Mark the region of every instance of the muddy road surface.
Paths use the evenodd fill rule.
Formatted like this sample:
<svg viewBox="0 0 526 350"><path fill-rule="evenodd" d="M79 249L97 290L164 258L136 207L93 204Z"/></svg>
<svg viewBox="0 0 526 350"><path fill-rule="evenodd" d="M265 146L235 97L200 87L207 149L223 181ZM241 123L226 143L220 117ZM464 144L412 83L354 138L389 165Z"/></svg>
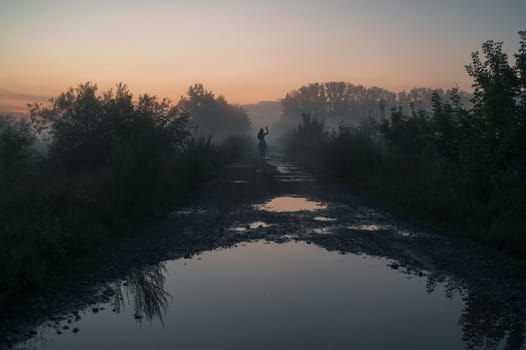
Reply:
<svg viewBox="0 0 526 350"><path fill-rule="evenodd" d="M404 223L354 197L351 189L321 181L279 154L270 154L265 160L250 154L227 167L204 186L199 196L171 213L166 219L137 237L124 242L112 255L101 257L101 269L89 276L65 282L63 291L41 296L0 322L0 348L20 349L315 349L525 349L526 292L525 263L465 239L453 239Z"/></svg>

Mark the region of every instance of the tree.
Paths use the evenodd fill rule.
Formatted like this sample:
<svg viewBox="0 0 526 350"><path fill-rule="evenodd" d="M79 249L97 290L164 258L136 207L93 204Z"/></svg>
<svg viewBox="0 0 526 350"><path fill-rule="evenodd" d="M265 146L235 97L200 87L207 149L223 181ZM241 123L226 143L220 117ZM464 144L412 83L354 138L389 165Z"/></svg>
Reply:
<svg viewBox="0 0 526 350"><path fill-rule="evenodd" d="M152 140L162 148L181 147L188 135L187 124L188 117L181 114L179 109L167 99L158 100L155 96L146 94L139 97L137 103L133 103L133 97L125 84L118 84L115 90L111 89L97 96L97 85L88 82L73 88L50 100L49 107L38 104L31 105L31 114L34 124L40 132L46 130L50 136L50 158L64 168L73 171L91 171L100 169L107 164L115 150L122 148L122 144L130 144L131 139L135 139L135 144L130 146L137 150L142 147L146 149L153 149L152 144L148 144L146 140Z"/></svg>
<svg viewBox="0 0 526 350"><path fill-rule="evenodd" d="M50 150L50 156L64 166L73 170L92 169L102 166L108 158L111 145L112 128L111 121L103 107L103 99L96 95L98 85L87 82L75 88L71 88L57 97L50 100L51 105L47 107L37 104L31 105L31 117L40 130L48 130L51 137Z"/></svg>
<svg viewBox="0 0 526 350"><path fill-rule="evenodd" d="M520 125L520 119L516 102L519 98L520 94L519 80L514 69L508 64L508 55L502 51L502 42L487 41L482 46L482 50L485 60L481 60L479 51L472 53L472 64L466 66L468 74L474 79L473 86L474 90L473 105L474 118L478 119L480 129L478 131L484 155L490 158L491 171L508 167L517 153L517 149Z"/></svg>
<svg viewBox="0 0 526 350"><path fill-rule="evenodd" d="M221 139L231 134L243 134L248 132L250 128L250 121L247 114L242 107L230 104L226 100L223 96L216 97L212 92L205 89L202 84L196 84L188 88L186 96L181 97L178 107L189 116L190 122L196 133L203 135L212 135L214 138Z"/></svg>

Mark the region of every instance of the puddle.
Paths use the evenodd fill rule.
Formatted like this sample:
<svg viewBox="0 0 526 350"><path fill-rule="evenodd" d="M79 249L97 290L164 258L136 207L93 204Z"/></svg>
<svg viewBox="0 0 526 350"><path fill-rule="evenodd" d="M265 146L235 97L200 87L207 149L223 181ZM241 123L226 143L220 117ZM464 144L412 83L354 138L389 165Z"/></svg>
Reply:
<svg viewBox="0 0 526 350"><path fill-rule="evenodd" d="M257 230L257 229L270 227L271 225L266 223L262 221L257 221L248 224L244 226L234 226L228 229L231 231L242 233L245 232L249 230Z"/></svg>
<svg viewBox="0 0 526 350"><path fill-rule="evenodd" d="M238 226L235 226L231 227L227 230L235 232L242 233L247 231L247 228L246 227Z"/></svg>
<svg viewBox="0 0 526 350"><path fill-rule="evenodd" d="M412 231L394 226L395 225L379 224L361 224L359 225L353 225L347 226L348 229L362 231L391 231L401 236L406 237L411 237L419 234Z"/></svg>
<svg viewBox="0 0 526 350"><path fill-rule="evenodd" d="M322 210L327 208L327 205L320 202L313 201L303 197L282 196L284 197L277 197L263 204L255 205L255 209L271 212L288 212L311 211Z"/></svg>
<svg viewBox="0 0 526 350"><path fill-rule="evenodd" d="M207 214L208 211L204 209L185 209L183 210L178 210L171 212L171 215L194 215L202 215Z"/></svg>
<svg viewBox="0 0 526 350"><path fill-rule="evenodd" d="M266 228L271 226L271 225L261 221L256 221L258 222L253 222L248 225L250 229Z"/></svg>
<svg viewBox="0 0 526 350"><path fill-rule="evenodd" d="M244 184L249 182L246 180L234 180L230 182L233 182L231 183L240 184Z"/></svg>
<svg viewBox="0 0 526 350"><path fill-rule="evenodd" d="M296 177L292 178L280 178L279 181L282 182L316 182L316 180L312 178L307 178L309 177L301 178Z"/></svg>
<svg viewBox="0 0 526 350"><path fill-rule="evenodd" d="M281 163L276 165L276 169L278 173L283 174L288 174L296 172L298 172L298 167L294 165L283 163Z"/></svg>
<svg viewBox="0 0 526 350"><path fill-rule="evenodd" d="M414 232L408 231L409 230L405 230L401 229L403 230L397 230L396 233L404 237L409 237L418 235Z"/></svg>
<svg viewBox="0 0 526 350"><path fill-rule="evenodd" d="M316 178L304 172L296 165L292 163L280 161L276 162L277 161L271 161L270 164L275 165L277 173L276 178L279 182L287 183L302 182L317 182Z"/></svg>
<svg viewBox="0 0 526 350"><path fill-rule="evenodd" d="M363 231L390 231L395 229L392 225L387 225L367 224L361 224L359 225L355 225L347 226L348 229Z"/></svg>
<svg viewBox="0 0 526 350"><path fill-rule="evenodd" d="M339 254L305 242L289 242L281 244L260 241L240 245L232 248L206 252L190 259L167 261L128 278L125 286L106 302L79 311L79 316L61 321L51 327L43 326L37 329L38 334L28 341L17 345L17 349L78 350L118 348L131 350L153 348L162 350L175 349L373 349L461 349L466 348L503 349L508 342L518 341L512 333L515 328L521 331L520 325L509 320L496 301L469 295L465 299L453 288L449 288L449 279L414 275L410 279L386 259L354 254Z"/></svg>
<svg viewBox="0 0 526 350"><path fill-rule="evenodd" d="M315 221L326 222L335 222L338 220L335 218L320 216L316 216L313 218Z"/></svg>
<svg viewBox="0 0 526 350"><path fill-rule="evenodd" d="M323 228L317 228L313 229L313 233L315 234L322 235L330 234L330 229L326 227L321 227Z"/></svg>

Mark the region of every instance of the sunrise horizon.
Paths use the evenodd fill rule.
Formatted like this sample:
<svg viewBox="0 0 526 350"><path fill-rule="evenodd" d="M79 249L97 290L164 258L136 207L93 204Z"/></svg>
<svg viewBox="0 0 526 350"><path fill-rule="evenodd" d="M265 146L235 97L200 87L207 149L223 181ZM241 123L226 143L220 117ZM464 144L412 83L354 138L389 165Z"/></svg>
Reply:
<svg viewBox="0 0 526 350"><path fill-rule="evenodd" d="M445 91L454 88L469 92L472 91L471 85L465 86L455 83L448 86L413 85L396 89L386 87L386 85L374 84L364 84L359 82L348 80L338 80L337 79L324 81L306 81L286 89L281 89L283 93L276 95L256 95L262 97L244 98L235 98L231 90L219 87L215 88L199 81L190 84L184 88L179 89L174 93L169 93L151 88L136 89L124 81L117 81L113 84L109 83L102 84L96 81L90 80L80 81L76 83L55 89L43 89L41 94L33 90L15 91L0 87L0 111L16 113L28 113L29 109L28 104L42 103L47 104L51 98L57 97L61 93L66 91L70 88L75 88L84 83L92 83L97 85L99 93L115 88L118 84L122 83L126 85L135 98L146 93L161 98L167 98L173 102L177 102L181 96L185 95L189 87L198 84L202 84L206 90L210 91L216 96L223 96L230 103L241 106L258 104L268 102L280 102L288 92L313 83L343 82L367 88L378 87L397 93L417 88L441 89ZM225 93L222 91L230 91L230 93Z"/></svg>
<svg viewBox="0 0 526 350"><path fill-rule="evenodd" d="M334 0L327 3L289 1L283 4L273 0L265 4L230 0L220 5L211 1L198 5L157 0L151 3L112 1L87 4L55 0L45 4L32 0L22 1L8 1L0 5L0 29L4 34L0 40L0 50L5 53L0 59L0 110L27 110L26 103L44 102L69 88L88 81L96 83L103 92L123 81L135 96L147 93L177 101L192 84L200 83L217 95L223 95L230 103L242 105L283 99L288 91L310 83L340 81L368 87L375 86L397 92L419 87L447 89L456 87L469 92L472 82L464 67L471 59L471 55L487 40L503 41L505 52L513 59L519 31L523 25L520 13L526 13L526 3L510 0L500 5L487 1L480 2L475 9L468 1L456 2L449 0L439 4L428 1L402 0L395 3L384 0L374 2L360 1L349 2Z"/></svg>

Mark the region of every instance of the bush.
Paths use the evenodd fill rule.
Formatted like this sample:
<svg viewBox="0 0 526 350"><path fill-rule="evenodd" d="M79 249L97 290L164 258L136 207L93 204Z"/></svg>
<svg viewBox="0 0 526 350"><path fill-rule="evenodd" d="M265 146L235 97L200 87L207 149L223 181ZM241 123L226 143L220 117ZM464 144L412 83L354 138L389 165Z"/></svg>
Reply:
<svg viewBox="0 0 526 350"><path fill-rule="evenodd" d="M465 68L474 80L474 92L471 110L464 107L459 89L452 89L446 99L438 91L431 95L431 111L414 110L408 115L400 108L392 110L390 119L354 127L342 125L335 132L327 132L321 122L308 116L303 116L303 122L289 138L289 153L308 166L331 175L350 179L369 195L381 200L394 209L450 230L467 232L480 239L495 243L520 255L526 256L526 234L524 229L526 206L526 91L524 62L526 62L526 32L520 32L521 42L515 65L510 66L501 44L490 41L483 44L483 60L478 52L473 53L473 63Z"/></svg>
<svg viewBox="0 0 526 350"><path fill-rule="evenodd" d="M120 84L98 96L96 84L86 83L68 91L51 100L49 106L33 105L31 109L32 123L0 114L0 244L0 311L7 305L22 296L37 292L52 285L60 274L66 276L96 266L96 253L102 248L116 242L123 235L133 234L146 222L167 212L180 199L196 189L197 185L216 168L239 154L243 140L241 136L229 138L220 146L214 144L211 137L192 137L188 126L189 116L168 100L145 94L135 101L125 85ZM35 137L33 129L49 144L48 157L37 157L33 149Z"/></svg>

